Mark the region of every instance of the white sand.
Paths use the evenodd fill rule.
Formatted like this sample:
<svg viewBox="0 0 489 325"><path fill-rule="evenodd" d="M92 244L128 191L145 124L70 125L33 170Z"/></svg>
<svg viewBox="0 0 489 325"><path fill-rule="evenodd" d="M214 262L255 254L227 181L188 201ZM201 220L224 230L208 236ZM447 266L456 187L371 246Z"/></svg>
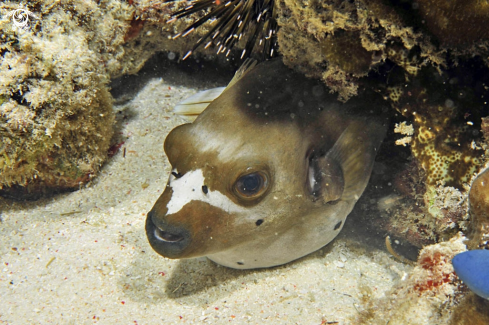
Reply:
<svg viewBox="0 0 489 325"><path fill-rule="evenodd" d="M351 324L351 320L362 308L362 296L369 293L373 299L381 297L409 268L383 252L358 249L358 244L344 236L320 251L285 266L262 270L239 271L218 266L204 258L185 260L170 260L157 255L148 244L144 229L146 214L162 192L170 169L162 148L166 133L186 120L171 113L171 106L194 93L195 89L166 83L163 77L150 80L133 100L114 109L123 111L130 117L123 121L122 134L128 137L124 145L127 151L124 159L122 148L104 168L91 185L78 191L35 202L21 203L0 199L1 214L0 231L0 324L178 324L182 323L289 324ZM184 76L182 83L189 78Z"/></svg>

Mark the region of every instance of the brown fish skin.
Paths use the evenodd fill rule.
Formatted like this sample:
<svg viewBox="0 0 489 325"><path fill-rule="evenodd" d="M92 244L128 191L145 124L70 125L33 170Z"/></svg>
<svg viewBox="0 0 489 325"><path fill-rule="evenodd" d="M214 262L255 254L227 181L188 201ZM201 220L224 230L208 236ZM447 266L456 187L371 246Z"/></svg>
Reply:
<svg viewBox="0 0 489 325"><path fill-rule="evenodd" d="M339 233L347 216L362 193L369 179L376 153L385 133L385 123L372 111L380 111L382 105L371 98L355 99L345 104L337 101L320 82L308 79L290 70L278 59L257 65L229 87L205 109L193 123L176 127L166 138L164 148L170 162L174 169L164 192L147 215L146 230L150 244L161 255L171 258L186 258L205 256L220 264L235 268L249 268L268 267L283 264L312 252L327 244Z"/></svg>

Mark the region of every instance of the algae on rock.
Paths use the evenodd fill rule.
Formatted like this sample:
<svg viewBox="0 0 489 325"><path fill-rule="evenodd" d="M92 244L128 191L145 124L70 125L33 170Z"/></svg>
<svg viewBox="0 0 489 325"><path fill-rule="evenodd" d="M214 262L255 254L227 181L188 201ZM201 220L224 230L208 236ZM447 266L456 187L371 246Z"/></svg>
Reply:
<svg viewBox="0 0 489 325"><path fill-rule="evenodd" d="M463 243L464 237L458 234L448 241L424 247L420 253L416 265L409 273L405 273L402 278L385 297L375 300L367 301L359 315L352 323L357 324L383 324L387 318L390 324L402 325L407 324L448 324L454 306L458 305L464 294L460 287L460 281L454 272L451 260L455 255L467 250Z"/></svg>
<svg viewBox="0 0 489 325"><path fill-rule="evenodd" d="M87 181L97 172L106 158L113 130L112 98L108 90L109 74L120 69L123 38L128 26L129 7L123 1L71 1L63 3L47 0L30 1L28 9L40 17L28 30L14 29L7 13L18 8L18 4L6 2L0 5L0 56L0 133L2 140L0 144L0 189L24 187L25 192L74 188Z"/></svg>

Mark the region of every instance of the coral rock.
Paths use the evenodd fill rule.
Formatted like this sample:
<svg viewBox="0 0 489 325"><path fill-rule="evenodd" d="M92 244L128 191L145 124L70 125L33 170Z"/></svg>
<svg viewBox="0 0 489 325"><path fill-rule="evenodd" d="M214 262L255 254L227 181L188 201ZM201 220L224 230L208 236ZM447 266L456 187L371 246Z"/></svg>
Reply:
<svg viewBox="0 0 489 325"><path fill-rule="evenodd" d="M426 28L445 46L449 46L460 47L470 45L475 42L489 38L489 29L486 27L489 22L489 7L485 1L473 0L458 0L446 1L418 0L416 3L419 14L425 23Z"/></svg>
<svg viewBox="0 0 489 325"><path fill-rule="evenodd" d="M0 31L0 118L0 188L4 195L17 196L24 186L24 192L43 190L50 187L53 191L75 188L89 180L99 169L106 158L113 130L114 115L112 109L112 98L108 90L109 74L120 69L120 63L114 58L121 54L125 31L130 26L126 20L130 11L127 5L119 1L71 1L57 4L53 1L38 1L29 1L29 9L42 18L32 23L28 30L14 29L6 14L18 6L13 3L0 4Z"/></svg>
<svg viewBox="0 0 489 325"><path fill-rule="evenodd" d="M460 234L445 242L427 246L420 252L416 266L401 280L385 298L370 303L362 314L360 321L351 322L357 324L380 324L385 323L385 319L389 319L389 324L446 324L451 315L451 308L458 304L464 293L459 280L455 274L451 261L455 255L466 250L463 242L464 238ZM371 319L365 319L365 315L370 315Z"/></svg>
<svg viewBox="0 0 489 325"><path fill-rule="evenodd" d="M471 186L469 193L469 209L470 219L469 230L467 234L468 239L467 244L469 249L474 249L484 247L488 248L489 236L489 169L486 169L475 178Z"/></svg>
<svg viewBox="0 0 489 325"><path fill-rule="evenodd" d="M489 301L482 298L474 294L470 293L463 299L459 305L454 308L452 316L449 322L450 325L485 325L489 324Z"/></svg>
<svg viewBox="0 0 489 325"><path fill-rule="evenodd" d="M412 153L417 162L426 172L426 185L433 187L439 183L461 189L469 182L473 175L483 163L482 150L473 144L480 141L480 134L478 127L481 120L480 113L484 104L479 98L484 97L484 93L479 94L480 84L484 82L471 74L463 67L453 70L445 71L441 74L433 69L424 69L418 74L418 78L415 83L407 84L403 87L393 87L389 89L390 99L395 109L404 116L412 120L415 132L412 138L411 147ZM460 79L463 72L470 76L466 82Z"/></svg>

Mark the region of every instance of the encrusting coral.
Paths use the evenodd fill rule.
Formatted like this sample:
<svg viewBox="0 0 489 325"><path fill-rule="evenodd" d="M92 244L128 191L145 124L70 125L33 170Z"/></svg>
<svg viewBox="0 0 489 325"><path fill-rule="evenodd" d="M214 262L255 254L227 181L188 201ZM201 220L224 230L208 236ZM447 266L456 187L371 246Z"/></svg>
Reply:
<svg viewBox="0 0 489 325"><path fill-rule="evenodd" d="M306 0L280 0L278 4L278 23L280 27L278 34L279 48L287 64L300 70L306 74L320 78L343 99L347 99L357 94L360 86L359 81L382 62L388 60L403 68L406 72L412 74L431 62L438 64L444 63L444 57L429 41L427 37L405 22L403 16L396 11L396 6L379 0L369 1L360 0L352 2L339 0L319 2Z"/></svg>
<svg viewBox="0 0 489 325"><path fill-rule="evenodd" d="M39 1L29 1L29 10L35 13L38 19L32 19L29 28L16 28L8 15L10 11L18 9L18 4L6 2L0 5L0 105L0 189L8 190L10 187L25 192L53 189L57 190L77 187L97 172L106 157L113 130L114 115L112 109L112 98L108 90L109 74L119 69L121 64L117 59L122 53L123 37L128 26L129 7L121 1L76 1L62 4L57 1Z"/></svg>
<svg viewBox="0 0 489 325"><path fill-rule="evenodd" d="M397 169L391 171L393 189L399 197L396 204L392 205L388 211L380 211L383 216L380 221L374 214L372 219L390 234L404 239L419 247L431 243L447 240L459 231L466 231L470 223L468 216L468 192L472 178L485 163L487 154L484 150L487 146L487 125L483 116L488 114L487 99L488 70L480 59L472 59L449 69L438 70L434 68L422 68L413 79L406 79L395 72L390 73L391 80L398 78L405 83L391 81L395 86L386 85L387 98L403 123L413 127L408 129L399 126L397 132L402 133L393 135L397 145L402 147L407 143L410 150L411 159L398 165ZM396 149L390 148L390 152Z"/></svg>
<svg viewBox="0 0 489 325"><path fill-rule="evenodd" d="M469 229L467 236L469 239L466 244L469 249L487 248L489 243L489 169L486 169L475 178L471 186L469 193L469 206L470 220Z"/></svg>
<svg viewBox="0 0 489 325"><path fill-rule="evenodd" d="M465 292L460 281L454 272L451 260L455 255L466 250L463 236L458 235L446 242L427 246L421 250L416 265L409 273L405 274L396 286L383 298L378 301L368 301L357 319L351 323L360 324L383 324L387 318L390 324L446 324L451 315L451 308L459 303Z"/></svg>
<svg viewBox="0 0 489 325"><path fill-rule="evenodd" d="M417 0L415 9L424 23L426 29L444 46L461 49L465 46L470 46L479 41L489 39L489 30L486 28L489 15L489 6L487 1L475 0L453 1L445 1Z"/></svg>
<svg viewBox="0 0 489 325"><path fill-rule="evenodd" d="M472 176L481 167L483 150L474 144L480 141L481 114L485 111L485 94L484 85L487 80L473 75L464 67L458 67L455 71L451 70L441 74L433 69L423 69L415 83L406 83L402 86L388 87L389 98L392 105L398 112L412 121L415 132L412 138L411 149L414 157L426 172L426 185L434 186L441 181L445 186L451 186L462 189L463 185L471 180Z"/></svg>
<svg viewBox="0 0 489 325"><path fill-rule="evenodd" d="M489 324L489 301L476 295L473 293L469 293L453 310L452 314L449 320L449 325L484 325Z"/></svg>
<svg viewBox="0 0 489 325"><path fill-rule="evenodd" d="M173 38L187 27L203 16L203 13L196 13L188 17L183 17L178 19L171 23L167 22L171 20L173 13L183 10L186 6L186 1L171 1L167 2L159 0L133 0L130 22L130 27L125 36L124 55L121 59L123 63L120 71L111 75L112 77L116 77L126 74L132 74L136 73L143 67L145 62L157 52L168 52L170 58L182 58L191 50L196 42L210 31L211 27L209 23L205 23L194 31L187 35ZM206 49L204 45L194 51L200 55L214 55L217 48L211 47ZM242 49L244 45L243 42L238 42L235 48Z"/></svg>

